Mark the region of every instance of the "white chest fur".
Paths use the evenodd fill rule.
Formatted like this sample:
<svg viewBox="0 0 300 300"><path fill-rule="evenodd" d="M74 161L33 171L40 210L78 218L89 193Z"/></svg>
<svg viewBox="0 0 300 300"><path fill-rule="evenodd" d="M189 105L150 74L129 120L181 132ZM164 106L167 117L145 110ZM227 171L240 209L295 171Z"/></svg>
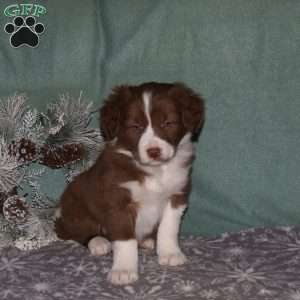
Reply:
<svg viewBox="0 0 300 300"><path fill-rule="evenodd" d="M156 225L160 222L163 210L172 195L181 193L188 180L190 165L186 164L193 154L193 146L188 136L184 138L179 145L175 156L168 162L160 166L138 166L149 174L142 183L135 181L130 181L122 183L121 186L130 190L133 200L139 204L138 212L136 222L136 236L138 240L142 240L147 235L151 233Z"/></svg>

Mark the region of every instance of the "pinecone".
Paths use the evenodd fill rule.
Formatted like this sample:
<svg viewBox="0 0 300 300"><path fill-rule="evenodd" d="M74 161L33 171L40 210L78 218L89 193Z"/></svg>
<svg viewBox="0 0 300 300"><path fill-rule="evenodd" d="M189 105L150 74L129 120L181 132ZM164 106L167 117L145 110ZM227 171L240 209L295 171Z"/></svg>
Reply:
<svg viewBox="0 0 300 300"><path fill-rule="evenodd" d="M3 209L4 203L10 196L18 194L17 193L17 189L16 187L13 189L8 193L6 193L0 192L0 214L3 214Z"/></svg>
<svg viewBox="0 0 300 300"><path fill-rule="evenodd" d="M4 202L3 207L3 213L6 220L12 223L17 224L24 223L29 213L29 207L27 203L25 198L18 195L15 195L10 197Z"/></svg>
<svg viewBox="0 0 300 300"><path fill-rule="evenodd" d="M9 154L12 156L16 156L18 161L25 162L29 162L35 159L36 155L36 147L35 143L28 139L23 138L18 141L12 141L10 145L9 146Z"/></svg>
<svg viewBox="0 0 300 300"><path fill-rule="evenodd" d="M40 153L40 163L49 167L55 169L61 168L68 164L72 163L79 160L83 159L84 155L84 148L82 144L66 144L62 146L55 146L45 145L41 148Z"/></svg>

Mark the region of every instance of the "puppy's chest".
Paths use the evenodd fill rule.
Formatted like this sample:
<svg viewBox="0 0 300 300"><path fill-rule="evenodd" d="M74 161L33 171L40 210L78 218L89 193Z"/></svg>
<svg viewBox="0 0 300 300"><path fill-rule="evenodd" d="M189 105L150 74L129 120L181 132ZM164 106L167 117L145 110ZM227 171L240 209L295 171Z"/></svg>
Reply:
<svg viewBox="0 0 300 300"><path fill-rule="evenodd" d="M153 229L159 222L161 218L163 210L168 200L170 200L171 196L182 192L188 181L189 167L182 167L180 164L171 163L146 170L150 174L145 177L143 182L133 181L124 182L121 186L126 188L130 191L132 199L134 202L138 203L138 207L136 223L136 235L138 239L142 239L146 235L151 233Z"/></svg>
<svg viewBox="0 0 300 300"><path fill-rule="evenodd" d="M158 200L162 201L167 200L174 194L180 193L183 189L187 183L189 171L189 167L181 167L169 164L158 167L146 170L147 174L142 182L136 181L128 181L121 184L121 186L126 188L130 191L133 201L139 203L139 206L152 203L155 204Z"/></svg>

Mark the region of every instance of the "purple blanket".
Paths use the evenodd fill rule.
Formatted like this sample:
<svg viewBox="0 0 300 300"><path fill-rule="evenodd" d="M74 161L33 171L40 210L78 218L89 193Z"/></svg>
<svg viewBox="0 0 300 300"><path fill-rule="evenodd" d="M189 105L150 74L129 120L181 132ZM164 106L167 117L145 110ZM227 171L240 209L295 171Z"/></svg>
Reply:
<svg viewBox="0 0 300 300"><path fill-rule="evenodd" d="M197 237L187 237L181 240L181 245L189 260L186 265L172 268L159 266L154 252L144 250L140 250L139 274L141 279L133 285L120 287L113 286L106 281L106 277L112 262L112 256L94 257L90 255L87 249L73 242L56 242L40 249L27 252L22 252L14 248L7 248L2 254L0 261L0 299L14 299L31 300L56 299L60 300L71 299L97 300L112 299L141 299L152 300L185 299L240 300L252 299L293 300L300 299L300 229L287 227L272 229L255 229L233 234L225 234L215 239L208 239Z"/></svg>

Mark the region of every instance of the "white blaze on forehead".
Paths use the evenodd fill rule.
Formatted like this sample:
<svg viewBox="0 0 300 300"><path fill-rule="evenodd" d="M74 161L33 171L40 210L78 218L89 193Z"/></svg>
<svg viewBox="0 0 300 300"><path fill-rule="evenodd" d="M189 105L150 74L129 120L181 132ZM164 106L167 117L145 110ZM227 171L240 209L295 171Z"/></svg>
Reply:
<svg viewBox="0 0 300 300"><path fill-rule="evenodd" d="M138 147L139 154L141 162L144 164L156 165L161 163L159 161L149 158L147 153L147 149L154 147L160 148L161 152L161 160L168 160L173 157L175 151L173 146L166 141L157 136L154 131L151 116L152 100L152 96L150 92L144 92L142 96L144 106L144 110L148 123L146 129L142 135L139 142Z"/></svg>
<svg viewBox="0 0 300 300"><path fill-rule="evenodd" d="M148 123L150 127L152 126L151 121L150 113L151 105L151 93L149 92L145 92L144 94L143 92L143 97L144 109L147 119Z"/></svg>
<svg viewBox="0 0 300 300"><path fill-rule="evenodd" d="M146 130L143 135L142 138L144 138L144 144L149 147L153 147L157 146L154 142L155 138L155 134L153 129L151 117L150 112L151 114L151 93L147 92L146 91L143 95L144 110L147 120L148 124Z"/></svg>
<svg viewBox="0 0 300 300"><path fill-rule="evenodd" d="M151 147L157 146L154 142L155 136L155 132L154 134L151 118L151 114L150 116L151 110L151 94L147 92L143 94L144 111L147 119L148 124L146 130L143 135L142 138L144 138L144 144L146 144L146 146Z"/></svg>

